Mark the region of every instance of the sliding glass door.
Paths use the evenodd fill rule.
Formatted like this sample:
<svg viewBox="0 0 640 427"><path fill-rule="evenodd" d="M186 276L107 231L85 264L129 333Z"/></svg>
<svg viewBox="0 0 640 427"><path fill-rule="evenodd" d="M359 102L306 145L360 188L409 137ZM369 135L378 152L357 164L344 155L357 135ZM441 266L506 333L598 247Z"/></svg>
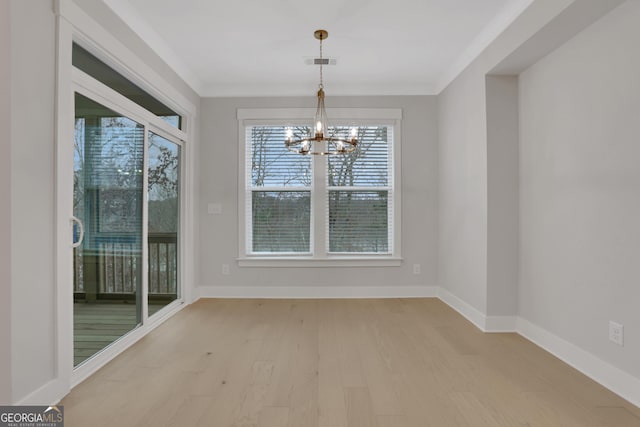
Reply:
<svg viewBox="0 0 640 427"><path fill-rule="evenodd" d="M78 44L72 43L72 73L75 118L73 168L73 286L74 366L79 377L105 362L149 330L148 325L177 308L181 300L180 230L182 145L187 137L182 116L163 100L157 98ZM68 171L69 163L65 163L64 170Z"/></svg>
<svg viewBox="0 0 640 427"><path fill-rule="evenodd" d="M74 366L80 364L142 323L143 255L143 224L145 129L143 125L76 92L75 97L74 181L74 215Z"/></svg>

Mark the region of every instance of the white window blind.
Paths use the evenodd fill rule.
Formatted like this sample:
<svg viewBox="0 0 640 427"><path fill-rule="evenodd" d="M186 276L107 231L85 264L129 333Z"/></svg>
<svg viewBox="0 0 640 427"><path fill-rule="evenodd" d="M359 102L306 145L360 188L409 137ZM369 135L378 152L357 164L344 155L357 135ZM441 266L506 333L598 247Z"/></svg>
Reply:
<svg viewBox="0 0 640 427"><path fill-rule="evenodd" d="M312 178L311 159L290 152L284 148L285 130L284 126L254 126L247 129L247 180L249 187L246 196L246 218L251 218L247 228L247 246L251 253L267 254L272 253L284 254L289 253L310 253L311 195L311 182Z"/></svg>
<svg viewBox="0 0 640 427"><path fill-rule="evenodd" d="M392 238L392 182L391 142L393 139L392 128L388 126L365 126L358 129L358 148L353 152L343 156L334 156L327 158L328 198L326 215L328 219L328 253L390 253Z"/></svg>

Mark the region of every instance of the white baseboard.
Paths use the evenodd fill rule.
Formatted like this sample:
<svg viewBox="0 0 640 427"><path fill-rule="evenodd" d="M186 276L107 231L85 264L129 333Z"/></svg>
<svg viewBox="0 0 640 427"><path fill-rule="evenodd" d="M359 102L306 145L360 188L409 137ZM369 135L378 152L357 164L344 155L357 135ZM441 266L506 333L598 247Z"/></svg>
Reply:
<svg viewBox="0 0 640 427"><path fill-rule="evenodd" d="M485 332L486 317L484 314L460 298L443 288L438 288L438 297L444 302L468 320L481 330Z"/></svg>
<svg viewBox="0 0 640 427"><path fill-rule="evenodd" d="M70 385L58 378L50 381L28 395L18 400L14 405L44 405L48 406L56 404L70 391Z"/></svg>
<svg viewBox="0 0 640 427"><path fill-rule="evenodd" d="M491 333L516 332L517 316L487 316L466 302L445 289L439 287L438 294L440 299L484 332Z"/></svg>
<svg viewBox="0 0 640 427"><path fill-rule="evenodd" d="M447 290L439 287L438 294L439 298L484 332L515 332L541 347L590 378L627 400L636 406L640 407L640 380L591 354L581 348L518 316L487 316Z"/></svg>
<svg viewBox="0 0 640 427"><path fill-rule="evenodd" d="M485 316L485 327L483 331L493 333L510 333L517 332L517 316Z"/></svg>
<svg viewBox="0 0 640 427"><path fill-rule="evenodd" d="M275 298L307 299L312 298L318 299L325 298L329 299L342 298L405 298L438 297L438 288L430 286L387 286L383 287L355 286L224 286L202 286L197 288L196 292L199 298L262 298L266 299Z"/></svg>
<svg viewBox="0 0 640 427"><path fill-rule="evenodd" d="M517 332L524 337L547 351L592 379L636 406L640 407L640 380L612 365L602 360L581 348L534 324L523 318L519 317L517 321Z"/></svg>

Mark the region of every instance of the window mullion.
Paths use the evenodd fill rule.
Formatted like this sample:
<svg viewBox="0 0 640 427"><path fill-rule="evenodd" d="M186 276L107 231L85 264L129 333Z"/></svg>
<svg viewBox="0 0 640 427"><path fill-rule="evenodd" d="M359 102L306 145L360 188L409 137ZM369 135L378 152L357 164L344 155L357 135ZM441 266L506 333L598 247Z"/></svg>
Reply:
<svg viewBox="0 0 640 427"><path fill-rule="evenodd" d="M314 180L312 190L312 204L313 250L315 258L326 258L328 251L328 206L327 183L327 165L326 156L319 155L314 157L313 162L313 172Z"/></svg>

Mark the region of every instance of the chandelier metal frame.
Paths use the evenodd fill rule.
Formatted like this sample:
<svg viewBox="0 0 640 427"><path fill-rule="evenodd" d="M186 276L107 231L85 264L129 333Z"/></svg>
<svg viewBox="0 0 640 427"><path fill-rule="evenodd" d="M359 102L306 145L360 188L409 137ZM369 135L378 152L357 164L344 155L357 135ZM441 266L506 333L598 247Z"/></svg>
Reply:
<svg viewBox="0 0 640 427"><path fill-rule="evenodd" d="M358 144L356 128L351 128L350 138L342 138L334 136L329 136L329 125L324 103L325 95L323 81L323 54L322 43L328 36L327 30L315 30L314 37L319 40L320 46L320 59L319 63L320 67L320 81L317 93L317 107L311 132L308 136L298 139L294 139L293 130L290 126L286 130L285 146L289 151L303 155L334 155L351 153L356 149Z"/></svg>

